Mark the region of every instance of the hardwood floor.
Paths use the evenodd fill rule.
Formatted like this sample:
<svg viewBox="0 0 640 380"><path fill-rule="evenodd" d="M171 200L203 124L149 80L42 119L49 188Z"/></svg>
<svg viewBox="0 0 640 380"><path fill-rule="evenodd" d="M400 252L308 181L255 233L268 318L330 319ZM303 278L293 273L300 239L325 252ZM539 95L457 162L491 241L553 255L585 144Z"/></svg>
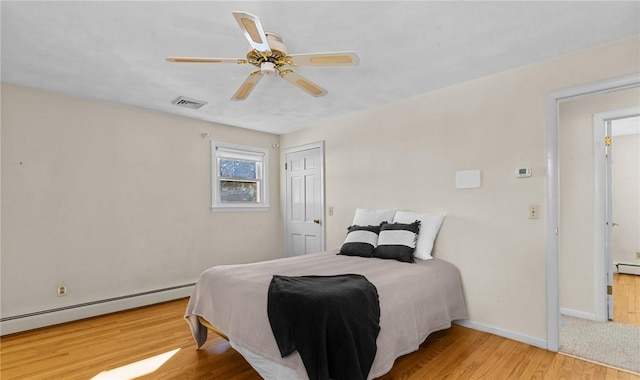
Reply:
<svg viewBox="0 0 640 380"><path fill-rule="evenodd" d="M225 340L211 335L203 350L196 350L188 326L182 317L186 307L187 299L175 301L46 328L5 336L0 341L0 379L124 379L128 378L151 379L213 379L256 380L261 378L238 353L233 350ZM537 348L493 335L454 325L451 329L433 334L421 346L420 350L397 359L391 372L380 378L385 380L398 379L416 380L421 379L640 379L640 376ZM151 367L146 375L134 372L127 375L124 371L131 368L139 370L144 364ZM158 363L149 363L154 356Z"/></svg>
<svg viewBox="0 0 640 380"><path fill-rule="evenodd" d="M640 326L640 276L629 274L620 274L616 273L614 276L613 290L614 306L614 322L622 323L636 326Z"/></svg>

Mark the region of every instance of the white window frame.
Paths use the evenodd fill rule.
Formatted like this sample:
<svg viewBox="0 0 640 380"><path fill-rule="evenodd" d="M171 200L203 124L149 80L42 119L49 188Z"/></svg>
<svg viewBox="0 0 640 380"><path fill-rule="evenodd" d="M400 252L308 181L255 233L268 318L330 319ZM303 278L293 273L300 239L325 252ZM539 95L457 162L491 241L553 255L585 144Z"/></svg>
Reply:
<svg viewBox="0 0 640 380"><path fill-rule="evenodd" d="M211 208L213 212L224 211L269 211L269 150L262 148L228 143L211 140L211 162L212 184L212 201ZM220 177L219 162L218 157L238 158L250 160L261 161L262 173L257 174L259 185L258 203L243 203L239 202L229 203L220 202L220 181L225 179Z"/></svg>

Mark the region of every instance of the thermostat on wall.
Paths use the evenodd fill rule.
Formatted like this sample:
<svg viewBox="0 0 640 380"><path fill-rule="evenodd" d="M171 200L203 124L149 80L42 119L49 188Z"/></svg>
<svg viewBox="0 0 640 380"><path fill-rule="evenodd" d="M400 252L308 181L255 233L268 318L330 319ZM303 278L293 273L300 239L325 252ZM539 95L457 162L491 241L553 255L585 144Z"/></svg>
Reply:
<svg viewBox="0 0 640 380"><path fill-rule="evenodd" d="M522 178L527 177L531 177L531 168L519 168L517 171L517 177Z"/></svg>

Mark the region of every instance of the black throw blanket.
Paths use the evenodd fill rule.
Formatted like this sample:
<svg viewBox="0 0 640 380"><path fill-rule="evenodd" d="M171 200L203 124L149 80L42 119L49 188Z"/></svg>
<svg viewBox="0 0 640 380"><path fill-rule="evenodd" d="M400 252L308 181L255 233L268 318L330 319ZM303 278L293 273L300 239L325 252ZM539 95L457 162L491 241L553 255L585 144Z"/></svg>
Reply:
<svg viewBox="0 0 640 380"><path fill-rule="evenodd" d="M268 317L282 357L288 356L297 349L304 364L310 380L366 380L377 352L376 340L379 332L380 310L377 289L362 275L348 274L333 276L303 276L297 277L273 276L268 292Z"/></svg>

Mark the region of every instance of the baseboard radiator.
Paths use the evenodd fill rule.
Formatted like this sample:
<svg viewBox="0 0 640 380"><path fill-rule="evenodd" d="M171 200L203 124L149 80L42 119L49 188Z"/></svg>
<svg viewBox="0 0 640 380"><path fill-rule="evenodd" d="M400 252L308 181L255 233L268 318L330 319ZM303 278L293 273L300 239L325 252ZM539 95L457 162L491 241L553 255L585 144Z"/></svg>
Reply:
<svg viewBox="0 0 640 380"><path fill-rule="evenodd" d="M620 263L615 264L617 272L620 273L625 274L629 274L640 275L640 264L628 263L624 263L620 262Z"/></svg>
<svg viewBox="0 0 640 380"><path fill-rule="evenodd" d="M72 321L129 309L186 297L190 295L195 283L191 283L126 295L61 307L0 318L0 335L4 335Z"/></svg>

